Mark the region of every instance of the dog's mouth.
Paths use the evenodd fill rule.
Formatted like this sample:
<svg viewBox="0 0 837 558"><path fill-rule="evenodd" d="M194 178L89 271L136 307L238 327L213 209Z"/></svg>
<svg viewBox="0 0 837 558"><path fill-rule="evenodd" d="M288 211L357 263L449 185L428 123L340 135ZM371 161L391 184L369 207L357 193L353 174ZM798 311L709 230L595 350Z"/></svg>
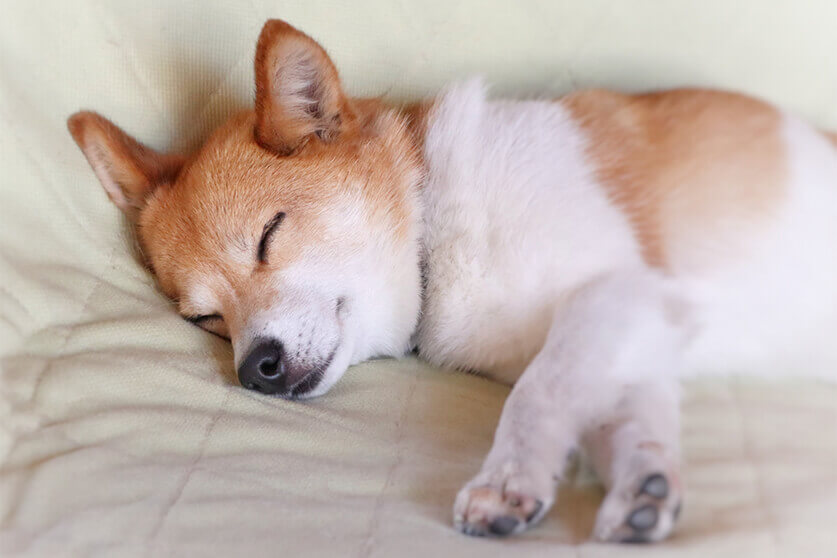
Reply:
<svg viewBox="0 0 837 558"><path fill-rule="evenodd" d="M340 335L335 345L319 367L304 378L296 385L291 390L285 397L294 400L309 399L326 393L341 375L349 363L352 346L351 339L347 338L346 321L348 310L347 299L344 295L335 300L335 309L340 329ZM340 373L335 372L342 369Z"/></svg>
<svg viewBox="0 0 837 558"><path fill-rule="evenodd" d="M337 347L335 347L320 367L316 370L311 372L307 375L298 383L292 387L289 393L281 395L282 397L293 400L305 399L319 386L326 372L329 368L337 351Z"/></svg>
<svg viewBox="0 0 837 558"><path fill-rule="evenodd" d="M295 400L304 398L306 394L307 394L314 390L321 382L323 375L323 371L317 371L311 373L297 385L293 387L289 395L285 396L289 399Z"/></svg>

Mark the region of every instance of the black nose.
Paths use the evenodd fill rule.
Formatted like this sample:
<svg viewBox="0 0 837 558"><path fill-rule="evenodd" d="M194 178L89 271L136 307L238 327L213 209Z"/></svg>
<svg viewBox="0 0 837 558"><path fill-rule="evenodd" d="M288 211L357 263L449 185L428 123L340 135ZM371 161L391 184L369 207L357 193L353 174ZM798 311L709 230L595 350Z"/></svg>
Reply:
<svg viewBox="0 0 837 558"><path fill-rule="evenodd" d="M246 388L268 394L282 393L286 391L286 379L284 353L282 344L276 340L270 339L256 339L251 346L249 353L238 368L238 375L241 385Z"/></svg>

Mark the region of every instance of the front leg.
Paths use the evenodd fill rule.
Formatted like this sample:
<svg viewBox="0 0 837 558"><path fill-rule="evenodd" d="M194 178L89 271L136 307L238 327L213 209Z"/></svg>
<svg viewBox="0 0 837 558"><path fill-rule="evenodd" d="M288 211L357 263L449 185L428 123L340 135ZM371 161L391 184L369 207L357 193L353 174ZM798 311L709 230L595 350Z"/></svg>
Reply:
<svg viewBox="0 0 837 558"><path fill-rule="evenodd" d="M659 277L643 271L608 275L591 282L570 296L556 311L544 345L517 382L505 404L492 447L480 471L458 494L454 507L454 523L459 530L470 535L507 535L521 532L541 519L554 503L554 495L569 455L577 445L583 432L602 416L609 415L633 385L676 375L684 336L681 324L682 306L668 292Z"/></svg>

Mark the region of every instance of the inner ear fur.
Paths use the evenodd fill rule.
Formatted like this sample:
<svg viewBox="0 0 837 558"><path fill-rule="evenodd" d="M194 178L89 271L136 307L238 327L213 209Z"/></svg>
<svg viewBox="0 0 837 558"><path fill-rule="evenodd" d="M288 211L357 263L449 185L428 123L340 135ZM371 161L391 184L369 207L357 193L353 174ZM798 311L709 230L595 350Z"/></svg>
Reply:
<svg viewBox="0 0 837 558"><path fill-rule="evenodd" d="M331 142L353 125L356 117L342 88L337 70L324 49L310 37L281 20L269 20L264 25L257 44L255 60L255 75L256 93L255 106L256 120L255 137L259 144L281 155L291 155L300 149L309 141Z"/></svg>
<svg viewBox="0 0 837 558"><path fill-rule="evenodd" d="M159 185L174 181L185 161L184 156L160 153L140 143L105 118L93 112L83 111L72 115L67 122L70 133L83 152L109 197L132 221L136 221L149 194Z"/></svg>

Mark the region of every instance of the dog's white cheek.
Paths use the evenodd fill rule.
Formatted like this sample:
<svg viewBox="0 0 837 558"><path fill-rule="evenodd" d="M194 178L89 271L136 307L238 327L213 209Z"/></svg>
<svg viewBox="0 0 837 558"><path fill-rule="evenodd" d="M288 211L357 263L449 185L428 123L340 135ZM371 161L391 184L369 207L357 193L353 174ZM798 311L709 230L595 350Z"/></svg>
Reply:
<svg viewBox="0 0 837 558"><path fill-rule="evenodd" d="M252 345L258 339L269 339L281 343L286 357L290 362L303 366L314 367L327 361L341 341L341 329L337 314L338 297L315 286L300 287L287 284L277 289L271 300L272 304L263 311L243 317L241 330L233 338L236 366L240 364L246 356Z"/></svg>

